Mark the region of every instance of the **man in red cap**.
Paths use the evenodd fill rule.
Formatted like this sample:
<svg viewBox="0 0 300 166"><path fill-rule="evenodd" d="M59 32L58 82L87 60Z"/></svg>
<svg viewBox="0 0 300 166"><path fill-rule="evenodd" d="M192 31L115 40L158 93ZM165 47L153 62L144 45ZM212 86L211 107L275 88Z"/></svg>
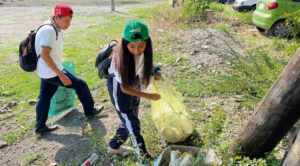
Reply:
<svg viewBox="0 0 300 166"><path fill-rule="evenodd" d="M63 37L63 30L68 29L72 20L73 14L71 7L65 4L57 4L54 9L54 14L49 16L51 18L44 24L46 24L39 29L36 35L35 46L36 54L41 58L38 58L37 69L37 74L41 77L40 92L36 108L36 121L35 130L36 134L43 134L51 132L57 129L57 126L48 127L46 123L48 116L50 105L50 101L53 96L57 90L60 85L67 88L71 88L75 90L77 95L83 106L84 112L86 117L92 117L98 114L103 110L103 106L94 109L94 101L90 92L88 86L85 81L73 75L64 69L62 63Z"/></svg>

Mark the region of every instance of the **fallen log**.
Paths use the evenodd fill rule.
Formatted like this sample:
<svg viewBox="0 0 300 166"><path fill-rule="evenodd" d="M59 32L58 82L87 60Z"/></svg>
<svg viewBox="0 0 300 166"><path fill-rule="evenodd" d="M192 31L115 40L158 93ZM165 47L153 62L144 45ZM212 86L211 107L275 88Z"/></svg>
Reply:
<svg viewBox="0 0 300 166"><path fill-rule="evenodd" d="M266 152L272 151L280 141L300 118L300 48L297 52L293 57L283 71L271 88L262 101L250 117L248 121L245 125L241 130L230 146L229 151L236 154L242 154L251 158L257 158L264 157Z"/></svg>

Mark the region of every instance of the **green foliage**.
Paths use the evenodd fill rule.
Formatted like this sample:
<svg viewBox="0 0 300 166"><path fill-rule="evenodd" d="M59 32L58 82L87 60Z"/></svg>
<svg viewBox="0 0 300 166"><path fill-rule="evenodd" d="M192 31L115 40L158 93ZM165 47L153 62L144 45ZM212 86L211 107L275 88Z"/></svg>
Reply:
<svg viewBox="0 0 300 166"><path fill-rule="evenodd" d="M185 3L184 5L183 16L188 18L192 20L202 20L205 16L205 11L210 8L211 1L209 0L190 0L186 2Z"/></svg>
<svg viewBox="0 0 300 166"><path fill-rule="evenodd" d="M154 41L155 47L159 51L155 51L154 61L170 65L177 65L171 76L177 89L184 95L185 101L198 100L202 97L244 94L247 100L242 104L249 108L258 103L267 92L287 63L290 56L294 54L300 45L297 41L289 41L273 38L268 46L266 45L248 50L249 56L241 55L233 51L226 55L222 55L223 60L230 62L229 69L226 74L220 75L206 72L204 68L200 69L202 72L191 70L188 61L183 58L177 63L173 62L180 56L170 55L169 48L171 44L175 43L171 36L167 36L167 31L158 37L161 37L160 41ZM98 52L97 45L104 45L112 39L118 39L122 33L122 29L119 25L123 25L128 18L104 15L106 16L97 16L89 17L96 20L100 18L111 20L103 25L102 24L90 26L85 30L80 30L68 32L69 36L65 39L64 56L65 60L74 60L76 64L76 74L85 80L91 89L99 89L98 97L107 98L108 94L105 86L105 81L98 79L95 70L89 60L93 60ZM255 159L251 160L246 157L228 155L227 152L231 142L229 141L234 135L223 136L223 132L231 121L226 118L226 112L221 108L217 107L211 109L209 121L204 121L205 125L198 130L199 135L192 136L192 141L197 140L196 146L203 145L203 151L212 148L218 151L222 159L224 165L276 165L280 162L274 156L277 152L272 152L263 159ZM8 49L2 49L0 66L3 71L3 76L0 82L6 89L13 89L12 93L12 99L19 100L25 100L37 98L38 92L39 79L35 74L22 72L17 63L8 63L10 56L17 53L17 44ZM224 10L224 5L212 3L208 0L189 0L183 8L185 17L195 20L204 19L205 9L211 9L215 12L223 13L229 24L220 25L216 28L229 34L234 26L242 26L248 24L252 24L252 13L236 13ZM112 162L116 165L134 165L136 158L134 154L126 158L122 156L115 155L107 153L107 143L112 134L108 132L106 136L87 127L85 131L89 137L88 139L93 146L89 151L89 154L85 154L75 159L76 165L81 164L92 152L96 152L101 156L101 160L97 160L97 165L105 165ZM141 127L148 151L153 156L158 156L163 149L160 145L159 135L149 115L145 115ZM146 21L150 17L149 12L153 14L156 20L161 19L159 12L164 9L169 12L170 8L162 7L152 7L135 8L129 12ZM28 113L34 110L33 106L25 105L18 109L15 123L23 126L27 129L32 128L35 123L32 119L28 124ZM28 133L23 130L17 132L9 131L7 135L1 136L1 140L7 141L12 143ZM194 121L197 125L207 118L202 114L195 111L193 115ZM163 17L166 23L168 20L180 22L182 18L179 14L173 15L170 11L168 17ZM285 52L284 57L274 57L274 53L268 49L272 48L277 52ZM196 104L199 108L204 108L206 103L202 101ZM147 107L151 105L149 101L143 101L142 104ZM36 159L34 155L26 159L32 162ZM235 17L239 20L240 24L231 24L236 21ZM243 125L246 121L239 122L239 126ZM0 119L7 118L3 114ZM75 17L78 19L85 19L82 17ZM125 144L130 146L129 140ZM192 147L195 144L187 144ZM197 163L202 163L200 159ZM186 67L184 70L182 66Z"/></svg>
<svg viewBox="0 0 300 166"><path fill-rule="evenodd" d="M275 155L277 152L278 154L278 150L274 150L270 153L268 155L267 153L265 158L261 158L257 159L255 158L251 160L249 157L246 157L230 155L226 154L224 157L225 160L222 161L224 162L222 166L247 166L251 165L260 166L279 166L281 162L281 161L276 158Z"/></svg>
<svg viewBox="0 0 300 166"><path fill-rule="evenodd" d="M220 4L216 2L212 2L210 5L210 9L214 12L217 13L221 13L225 11L225 9L226 5Z"/></svg>
<svg viewBox="0 0 300 166"><path fill-rule="evenodd" d="M29 164L31 164L38 159L39 155L40 154L31 154L25 158L25 162Z"/></svg>
<svg viewBox="0 0 300 166"><path fill-rule="evenodd" d="M233 30L231 26L232 25L226 24L219 24L216 28L216 29L224 32L228 34L232 32L233 32Z"/></svg>
<svg viewBox="0 0 300 166"><path fill-rule="evenodd" d="M231 66L232 70L231 70L226 74L219 76L219 80L214 85L215 90L220 93L243 94L249 99L256 103L260 101L269 90L287 63L286 59L278 58L272 58L269 51L260 48L256 49L248 50L249 56L242 56L238 54L232 53L233 56L224 56L224 59L235 65Z"/></svg>
<svg viewBox="0 0 300 166"><path fill-rule="evenodd" d="M10 144L11 144L17 140L19 139L27 133L22 129L22 130L15 132L11 130L9 130L8 134L0 136L0 140L2 140L8 142Z"/></svg>
<svg viewBox="0 0 300 166"><path fill-rule="evenodd" d="M283 56L292 56L296 53L300 46L300 43L297 41L295 41L290 43L286 45L285 46Z"/></svg>
<svg viewBox="0 0 300 166"><path fill-rule="evenodd" d="M297 11L291 14L286 14L287 17L288 15L288 19L286 21L287 25L291 25L290 27L291 33L295 38L296 36L300 31L299 27L297 27L297 23L299 26L300 18L300 10Z"/></svg>
<svg viewBox="0 0 300 166"><path fill-rule="evenodd" d="M218 139L220 138L220 134L223 132L224 126L224 122L226 118L226 114L224 111L224 110L216 108L218 109L214 110L213 111L213 116L214 116L211 120L211 122L205 124L203 129L201 133L205 136L203 141L201 143L205 144L202 147L203 150L206 149L210 148L215 147L216 144L215 144ZM216 145L219 146L219 144Z"/></svg>
<svg viewBox="0 0 300 166"><path fill-rule="evenodd" d="M224 11L223 13L225 18L230 20L230 22L231 22L238 26L243 25L250 25L254 24L252 22L253 12L239 13L241 12L235 12L231 10L229 11Z"/></svg>
<svg viewBox="0 0 300 166"><path fill-rule="evenodd" d="M218 157L222 156L222 166L247 166L251 165L262 166L279 166L281 161L276 158L275 155L279 151L274 149L271 153L266 153L266 157L257 159L256 158L252 159L248 157L242 156L236 156L232 154L228 154L228 149L231 143L227 141L228 137L222 136L222 133L226 127L226 112L222 109L217 106L212 109L213 115L212 113L213 118L209 122L205 124L200 133L203 140L199 142L202 147L201 153L195 160L195 165L202 165L204 162L204 158L208 149L212 149L219 154ZM226 141L219 141L224 140Z"/></svg>

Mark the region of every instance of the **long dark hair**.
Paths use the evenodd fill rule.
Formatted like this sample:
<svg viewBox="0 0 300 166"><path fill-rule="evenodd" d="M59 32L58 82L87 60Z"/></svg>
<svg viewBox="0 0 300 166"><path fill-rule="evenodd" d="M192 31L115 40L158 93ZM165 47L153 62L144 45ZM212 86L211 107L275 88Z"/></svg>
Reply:
<svg viewBox="0 0 300 166"><path fill-rule="evenodd" d="M118 63L116 59L119 59L119 64L116 64L118 67L117 69L121 76L122 84L124 87L133 86L137 80L135 79L136 77L135 64L134 55L130 53L127 46L130 42L125 40L123 37L117 46L112 53L113 56L114 54L114 59L116 63ZM150 37L145 41L146 43L146 47L144 53L144 59L142 71L142 75L140 77L141 83L143 87L147 87L149 85L152 72L153 58L153 52L152 41Z"/></svg>

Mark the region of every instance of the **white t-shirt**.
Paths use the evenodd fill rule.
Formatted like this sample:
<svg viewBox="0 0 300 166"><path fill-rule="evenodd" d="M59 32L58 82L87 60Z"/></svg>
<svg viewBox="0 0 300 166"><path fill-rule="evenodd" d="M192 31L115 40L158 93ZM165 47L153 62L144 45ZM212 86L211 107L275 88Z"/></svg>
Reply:
<svg viewBox="0 0 300 166"><path fill-rule="evenodd" d="M56 41L56 32L52 26L46 25L40 28L36 35L35 46L35 48L37 56L39 56L41 52L41 47L46 47L51 49L50 56L59 70L63 70L62 60L63 42L63 34L62 30L60 30L53 20L50 20L45 23L51 23L54 25L58 32L58 38ZM41 57L40 57L37 64L37 74L42 78L46 79L55 77L58 75L53 71L51 70Z"/></svg>
<svg viewBox="0 0 300 166"><path fill-rule="evenodd" d="M116 61L118 62L115 62L114 58L112 59L110 67L108 70L109 74L113 74L114 72L115 76L114 79L121 84L122 84L122 81L121 76L118 71L118 66L120 62L119 59L118 55L116 58ZM138 57L134 56L135 61L136 75L140 74L142 72L144 61L144 53L142 54Z"/></svg>

